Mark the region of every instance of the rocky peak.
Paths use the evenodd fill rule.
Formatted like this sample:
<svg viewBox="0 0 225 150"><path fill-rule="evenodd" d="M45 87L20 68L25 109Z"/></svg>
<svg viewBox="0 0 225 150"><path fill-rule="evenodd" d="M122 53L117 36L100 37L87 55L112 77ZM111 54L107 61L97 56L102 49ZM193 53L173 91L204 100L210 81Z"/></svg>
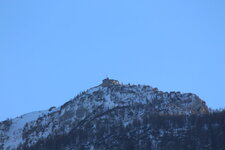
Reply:
<svg viewBox="0 0 225 150"><path fill-rule="evenodd" d="M204 101L200 99L197 95L191 93L171 92L164 92L147 85L142 85L120 84L117 80L105 78L100 85L89 89L81 93L60 107L57 108L53 107L48 110L30 113L14 119L8 123L0 123L0 150L12 150L18 148L19 145L26 145L31 146L37 143L41 139L45 139L50 136L61 135L68 134L74 130L83 128L85 124L91 123L96 124L96 120L103 118L108 118L108 120L121 121L124 126L131 124L138 119L143 120L143 113L147 116L152 115L168 115L203 114L208 113L208 108Z"/></svg>

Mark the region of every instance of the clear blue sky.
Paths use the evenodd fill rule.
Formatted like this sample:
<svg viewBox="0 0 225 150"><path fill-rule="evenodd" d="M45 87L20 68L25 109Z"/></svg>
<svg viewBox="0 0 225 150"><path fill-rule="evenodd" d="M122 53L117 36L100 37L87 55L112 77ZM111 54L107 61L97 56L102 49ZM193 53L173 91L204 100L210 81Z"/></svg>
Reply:
<svg viewBox="0 0 225 150"><path fill-rule="evenodd" d="M125 83L147 84L165 91L194 92L207 102L208 106L215 108L225 107L225 0L159 0L155 1L149 0L65 0L40 0L36 1L26 0L15 1L11 0L0 0L0 120L17 116L32 111L46 109L52 106L59 106L82 91L99 84L106 75Z"/></svg>

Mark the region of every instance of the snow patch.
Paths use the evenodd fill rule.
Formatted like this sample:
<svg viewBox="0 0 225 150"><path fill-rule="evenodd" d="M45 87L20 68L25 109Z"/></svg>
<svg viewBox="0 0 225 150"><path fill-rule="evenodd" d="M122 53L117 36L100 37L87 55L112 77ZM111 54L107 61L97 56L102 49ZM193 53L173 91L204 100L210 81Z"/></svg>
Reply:
<svg viewBox="0 0 225 150"><path fill-rule="evenodd" d="M22 136L23 130L27 122L28 123L34 121L38 119L38 117L42 116L47 113L49 112L47 111L38 111L30 113L29 113L16 118L12 119L12 123L7 133L6 134L8 137L4 144L4 149L14 149L18 147L23 141Z"/></svg>

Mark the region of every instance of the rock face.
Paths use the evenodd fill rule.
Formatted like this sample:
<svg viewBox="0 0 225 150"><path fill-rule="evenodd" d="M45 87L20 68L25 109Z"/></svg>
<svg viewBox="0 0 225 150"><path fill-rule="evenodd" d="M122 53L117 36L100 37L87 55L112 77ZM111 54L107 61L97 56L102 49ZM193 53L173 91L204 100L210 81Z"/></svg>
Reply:
<svg viewBox="0 0 225 150"><path fill-rule="evenodd" d="M139 128L146 118L146 124L145 128L153 128L154 124L151 124L148 120L150 116L159 116L159 118L165 116L189 116L193 114L201 115L208 114L208 108L204 101L200 99L197 95L191 93L169 92L162 92L157 89L147 85L129 85L121 84L116 80L106 78L100 85L81 93L74 98L58 108L53 107L45 111L35 112L4 122L0 122L0 150L31 149L44 149L42 150L57 149L111 149L105 147L114 145L113 143L109 144L116 136L121 136L111 131L114 127L116 132L120 127L124 131L128 126L130 131L132 126L136 124ZM151 143L151 149L157 150L160 147L156 141L159 135L155 135L149 132L147 138L143 138ZM72 138L56 148L46 146L47 141L60 143L59 139L63 137L64 141L68 137ZM82 134L96 138L91 140L86 137L80 137ZM123 134L133 134L134 138L137 133L124 132ZM103 136L106 140L108 135L108 141L103 140ZM69 141L74 138L74 143ZM173 127L173 123L171 123L171 131ZM83 133L86 129L89 133ZM144 132L141 128L139 132ZM162 132L167 131L164 128ZM120 144L116 140L115 143ZM182 131L187 129L183 128ZM174 130L178 129L174 127ZM18 138L12 138L16 136ZM77 142L81 140L81 143ZM103 143L99 142L102 140Z"/></svg>

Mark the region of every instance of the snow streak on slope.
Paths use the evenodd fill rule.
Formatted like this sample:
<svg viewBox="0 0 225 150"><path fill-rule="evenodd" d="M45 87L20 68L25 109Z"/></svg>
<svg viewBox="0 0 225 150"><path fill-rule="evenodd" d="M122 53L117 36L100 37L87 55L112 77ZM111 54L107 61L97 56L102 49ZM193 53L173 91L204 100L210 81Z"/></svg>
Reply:
<svg viewBox="0 0 225 150"><path fill-rule="evenodd" d="M12 120L12 123L6 135L9 138L5 141L4 148L5 149L11 149L9 150L16 148L23 142L22 135L23 130L26 123L29 123L35 120L39 117L47 113L47 111L36 111L38 112L34 112L23 115Z"/></svg>

